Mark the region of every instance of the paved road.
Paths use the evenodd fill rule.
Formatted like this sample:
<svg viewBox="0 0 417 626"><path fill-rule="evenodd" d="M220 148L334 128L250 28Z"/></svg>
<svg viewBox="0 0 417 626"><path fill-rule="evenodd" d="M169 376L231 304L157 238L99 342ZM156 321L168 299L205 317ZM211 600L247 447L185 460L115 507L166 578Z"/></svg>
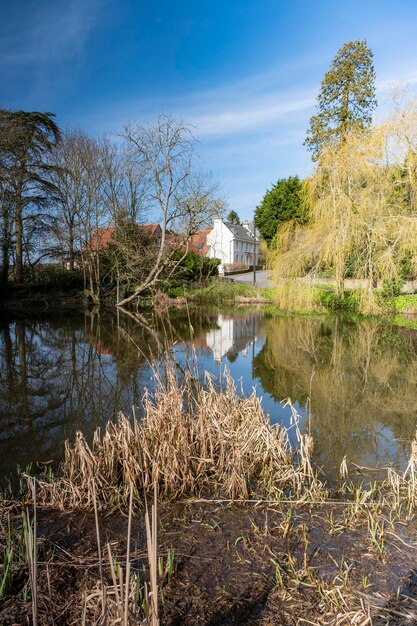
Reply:
<svg viewBox="0 0 417 626"><path fill-rule="evenodd" d="M269 277L271 272L266 270L260 270L256 272L256 285L259 287L269 287L273 285L272 281ZM234 282L245 283L243 284L253 285L253 272L248 273L238 274L231 276L225 278L230 279Z"/></svg>
<svg viewBox="0 0 417 626"><path fill-rule="evenodd" d="M260 270L256 272L256 285L261 288L274 286L270 270ZM305 277L297 279L301 282L305 282L314 285L335 286L335 280L332 278L314 278ZM364 279L345 279L345 288L349 289L368 288L368 281ZM252 285L253 283L253 272L248 273L238 274L224 278L234 280L232 281ZM401 293L417 293L417 281L409 281L402 286Z"/></svg>

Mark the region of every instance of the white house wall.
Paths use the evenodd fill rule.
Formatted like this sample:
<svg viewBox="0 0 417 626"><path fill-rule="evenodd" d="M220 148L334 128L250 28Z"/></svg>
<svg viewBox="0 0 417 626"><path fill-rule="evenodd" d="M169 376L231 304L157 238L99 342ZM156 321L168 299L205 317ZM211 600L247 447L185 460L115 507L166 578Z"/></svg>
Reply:
<svg viewBox="0 0 417 626"><path fill-rule="evenodd" d="M234 264L244 264L253 265L254 243L246 240L242 240L237 238L220 218L215 218L214 222L214 226L207 236L207 242L209 249L207 256L210 258L216 258L221 260L220 272L222 271L225 265ZM256 242L256 253L257 259L259 254L259 244Z"/></svg>
<svg viewBox="0 0 417 626"><path fill-rule="evenodd" d="M221 219L214 219L214 226L211 232L207 236L207 243L210 247L208 255L211 258L216 258L220 259L222 265L234 263L233 233L228 229Z"/></svg>

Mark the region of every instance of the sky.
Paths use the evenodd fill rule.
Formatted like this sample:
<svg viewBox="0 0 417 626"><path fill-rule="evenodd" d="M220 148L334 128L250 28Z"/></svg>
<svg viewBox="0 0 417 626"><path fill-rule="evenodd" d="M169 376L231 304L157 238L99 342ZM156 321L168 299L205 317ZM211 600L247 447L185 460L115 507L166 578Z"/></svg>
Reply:
<svg viewBox="0 0 417 626"><path fill-rule="evenodd" d="M250 218L268 188L280 178L292 175L306 176L312 169L311 159L303 144L322 79L338 49L347 41L364 38L373 52L377 80L378 116L382 117L389 108L393 90L417 91L417 0L351 0L347 2L290 0L70 0L0 0L2 18L0 22L0 107L53 112L60 127L78 127L93 135L118 135L126 123L155 121L160 113L169 113L191 124L196 138L199 167L210 170L221 185L222 192L229 205L242 219Z"/></svg>

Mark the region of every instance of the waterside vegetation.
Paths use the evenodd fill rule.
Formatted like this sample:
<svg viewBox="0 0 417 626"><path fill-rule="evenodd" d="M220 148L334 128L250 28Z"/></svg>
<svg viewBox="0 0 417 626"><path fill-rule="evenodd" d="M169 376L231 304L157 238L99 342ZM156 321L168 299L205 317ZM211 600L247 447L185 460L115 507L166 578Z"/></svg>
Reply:
<svg viewBox="0 0 417 626"><path fill-rule="evenodd" d="M417 443L413 441L408 467L404 473L388 470L385 481L350 482L349 475L354 469L345 458L340 467L341 482L335 491L329 492L311 459L313 439L298 430L298 416L293 408L293 426L298 432L298 448L291 448L286 429L271 425L256 396L240 397L227 373L220 389L208 379L203 387L191 374L179 377L169 368L154 397L144 395L144 417L140 423L121 415L102 432L96 431L91 447L80 432L66 447L64 461L57 475L48 470L41 476L28 475L19 501L2 498L0 540L2 563L0 574L0 616L3 624L69 624L75 621L84 624L261 624L278 616L281 624L404 624L416 616L411 592L417 547L414 523L417 500ZM151 516L146 505L150 499L154 502Z"/></svg>

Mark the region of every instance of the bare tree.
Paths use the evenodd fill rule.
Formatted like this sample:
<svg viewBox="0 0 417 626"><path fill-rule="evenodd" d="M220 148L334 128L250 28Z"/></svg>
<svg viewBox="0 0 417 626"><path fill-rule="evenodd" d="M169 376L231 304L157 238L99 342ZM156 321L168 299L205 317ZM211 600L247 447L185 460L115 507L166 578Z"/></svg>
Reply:
<svg viewBox="0 0 417 626"><path fill-rule="evenodd" d="M81 246L80 235L80 220L85 202L85 177L83 159L83 154L89 141L88 137L80 131L66 130L63 135L62 143L56 149L53 156L54 162L57 166L57 184L59 191L59 201L55 215L55 223L54 234L56 250L56 254L62 258L66 256L69 258L70 270L74 269L74 262L75 252L80 250Z"/></svg>
<svg viewBox="0 0 417 626"><path fill-rule="evenodd" d="M12 159L11 144L13 136L13 128L12 119L7 111L0 111L0 210L1 228L0 237L2 258L1 256L2 267L0 284L3 291L7 286L10 263L10 258L12 251L12 231L14 218L11 183L9 173L12 163Z"/></svg>
<svg viewBox="0 0 417 626"><path fill-rule="evenodd" d="M144 177L140 166L137 162L129 144L125 140L122 144L113 142L108 138L103 138L99 143L103 173L103 200L111 217L112 223L116 226L127 222L132 224L143 223L147 214L144 204Z"/></svg>
<svg viewBox="0 0 417 626"><path fill-rule="evenodd" d="M117 305L122 306L134 300L145 290L156 284L178 250L185 248L190 235L206 224L211 217L223 208L223 203L217 195L218 188L210 179L201 174L194 173L193 164L195 140L189 127L184 123L166 115L161 115L155 124L127 126L124 131L124 137L128 150L140 173L143 181L144 206L155 215L161 229L159 243L152 266L146 277L135 288L133 293L119 301Z"/></svg>
<svg viewBox="0 0 417 626"><path fill-rule="evenodd" d="M75 252L79 252L84 273L86 290L93 299L98 301L101 279L99 250L93 248L93 236L100 228L109 224L110 214L105 203L103 193L104 170L100 143L80 130L65 132L62 144L54 153L54 160L58 166L57 185L59 189L59 202L55 217L55 227L54 231L57 250L60 256L68 255L71 269L73 268Z"/></svg>

